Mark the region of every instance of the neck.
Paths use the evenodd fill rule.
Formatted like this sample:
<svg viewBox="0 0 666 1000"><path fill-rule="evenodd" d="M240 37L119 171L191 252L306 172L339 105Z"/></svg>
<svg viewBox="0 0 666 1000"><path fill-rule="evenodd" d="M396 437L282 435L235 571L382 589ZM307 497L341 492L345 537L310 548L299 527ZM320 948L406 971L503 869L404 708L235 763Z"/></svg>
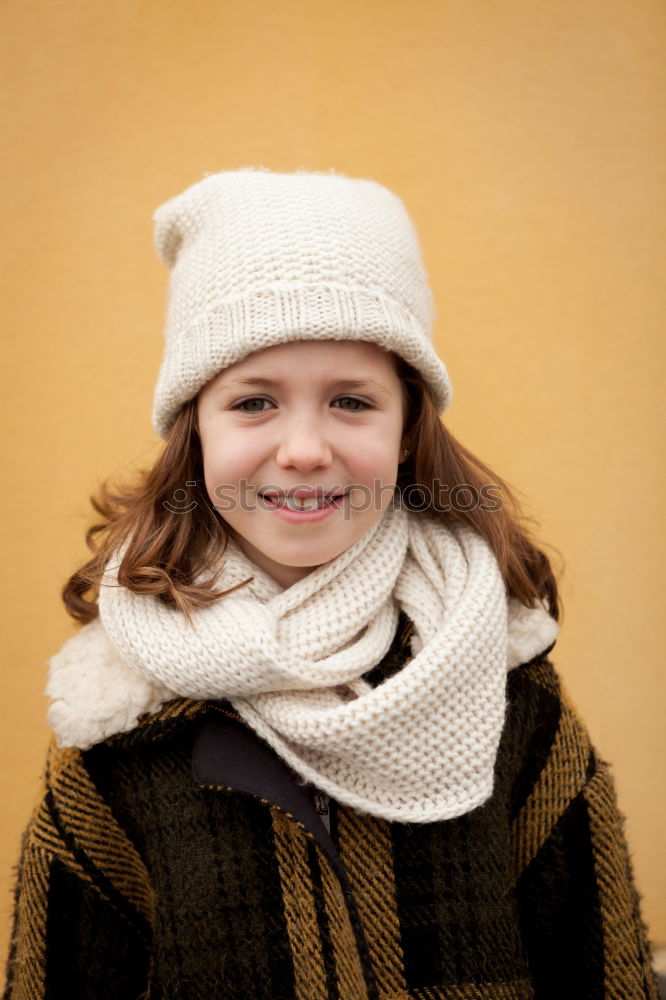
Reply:
<svg viewBox="0 0 666 1000"><path fill-rule="evenodd" d="M241 550L255 565L269 576L280 586L287 589L307 576L317 568L316 566L290 566L275 562L236 532L232 534L236 543Z"/></svg>

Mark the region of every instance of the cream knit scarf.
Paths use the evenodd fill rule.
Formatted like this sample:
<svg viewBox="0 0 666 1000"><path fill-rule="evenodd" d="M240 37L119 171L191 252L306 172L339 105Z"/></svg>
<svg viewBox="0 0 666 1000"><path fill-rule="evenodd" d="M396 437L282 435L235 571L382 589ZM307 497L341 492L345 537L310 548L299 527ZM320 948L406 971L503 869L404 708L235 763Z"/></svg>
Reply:
<svg viewBox="0 0 666 1000"><path fill-rule="evenodd" d="M351 548L285 590L248 560L232 540L225 554L219 588L226 588L254 576L252 583L193 615L195 627L188 627L182 614L154 598L138 595L117 584L117 558L108 564L99 599L101 626L135 687L128 724L170 698L229 699L241 716L299 775L344 804L386 819L405 822L430 822L460 815L478 806L492 794L494 762L504 720L506 669L534 656L553 642L559 627L543 608L527 609L515 602L509 610L503 580L491 548L470 526L456 522L446 524L430 515L390 508ZM90 730L78 729L71 711L72 655L63 651L53 658L49 692L54 699L48 718L64 743L90 741ZM373 689L361 676L381 661L393 641L400 607L415 624L410 659L399 672ZM115 690L107 675L106 697Z"/></svg>

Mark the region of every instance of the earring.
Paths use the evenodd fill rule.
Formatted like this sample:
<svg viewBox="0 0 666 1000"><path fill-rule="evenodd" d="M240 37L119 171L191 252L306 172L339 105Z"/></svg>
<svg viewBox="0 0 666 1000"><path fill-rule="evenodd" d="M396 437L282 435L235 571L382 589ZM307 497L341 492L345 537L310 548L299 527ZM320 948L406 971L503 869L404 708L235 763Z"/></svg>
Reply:
<svg viewBox="0 0 666 1000"><path fill-rule="evenodd" d="M412 450L410 449L404 449L403 452L404 457L406 458L408 457L412 454Z"/></svg>

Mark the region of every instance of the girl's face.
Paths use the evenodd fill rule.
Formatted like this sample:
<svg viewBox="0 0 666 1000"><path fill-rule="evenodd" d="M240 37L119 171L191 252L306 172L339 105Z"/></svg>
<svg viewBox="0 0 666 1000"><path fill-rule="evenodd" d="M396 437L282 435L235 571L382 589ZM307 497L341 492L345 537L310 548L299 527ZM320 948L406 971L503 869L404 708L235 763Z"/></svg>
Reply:
<svg viewBox="0 0 666 1000"><path fill-rule="evenodd" d="M197 409L207 493L246 555L283 587L288 587L322 564L340 555L376 523L391 502L402 455L403 396L393 356L375 345L358 341L296 341L260 350L223 370L200 391Z"/></svg>

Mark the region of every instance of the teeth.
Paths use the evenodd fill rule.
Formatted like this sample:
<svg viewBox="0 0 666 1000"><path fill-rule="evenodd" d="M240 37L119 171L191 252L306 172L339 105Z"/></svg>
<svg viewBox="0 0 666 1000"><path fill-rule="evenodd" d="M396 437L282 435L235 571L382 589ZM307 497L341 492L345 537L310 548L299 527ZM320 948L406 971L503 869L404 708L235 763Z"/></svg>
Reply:
<svg viewBox="0 0 666 1000"><path fill-rule="evenodd" d="M320 504L317 498L306 498L286 497L286 505L289 509L309 511L318 509ZM322 498L321 504L322 506L324 502Z"/></svg>
<svg viewBox="0 0 666 1000"><path fill-rule="evenodd" d="M286 506L288 509L302 511L311 511L319 509L327 503L331 503L335 497L319 498L314 497L310 498L284 497L281 501L275 494L266 494L265 496L273 503L280 506Z"/></svg>

